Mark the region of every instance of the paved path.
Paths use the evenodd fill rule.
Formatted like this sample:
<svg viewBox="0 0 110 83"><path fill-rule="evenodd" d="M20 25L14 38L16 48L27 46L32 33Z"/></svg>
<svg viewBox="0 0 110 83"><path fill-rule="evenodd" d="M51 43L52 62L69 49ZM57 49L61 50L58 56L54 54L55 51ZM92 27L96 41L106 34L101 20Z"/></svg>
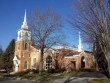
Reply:
<svg viewBox="0 0 110 83"><path fill-rule="evenodd" d="M54 81L49 82L51 83L87 83L91 80L95 79L99 78L98 79L102 78L106 78L106 76L100 72L87 72L85 73L84 73L80 75L77 77L67 77L62 79L58 79Z"/></svg>
<svg viewBox="0 0 110 83"><path fill-rule="evenodd" d="M86 77L82 78L78 77L70 77L72 78L66 77L67 78L59 79L55 80L48 83L87 83L91 80L96 79L98 78L90 78Z"/></svg>

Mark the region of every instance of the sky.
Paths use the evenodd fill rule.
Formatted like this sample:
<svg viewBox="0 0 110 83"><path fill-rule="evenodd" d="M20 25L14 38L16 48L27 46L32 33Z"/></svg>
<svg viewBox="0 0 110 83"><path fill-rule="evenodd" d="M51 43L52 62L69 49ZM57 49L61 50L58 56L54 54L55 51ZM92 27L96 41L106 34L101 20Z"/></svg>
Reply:
<svg viewBox="0 0 110 83"><path fill-rule="evenodd" d="M62 16L64 29L63 28L63 33L66 34L66 38L67 37L65 41L71 46L76 45L74 46L78 46L78 31L75 31L71 29L71 27L67 21L68 18L71 13L72 9L72 2L73 1L73 2L73 4L75 0L74 1L73 0L4 0L0 0L0 45L1 45L3 50L5 50L9 44L9 43L13 38L16 39L17 39L17 30L20 29L23 21L25 9L26 9L27 13L27 18L31 12L35 9L39 9L44 10L50 7L53 9ZM84 49L88 49L88 45L87 44L83 42L83 45ZM75 17L76 17L77 13L76 12L72 12ZM28 22L28 19L27 20Z"/></svg>

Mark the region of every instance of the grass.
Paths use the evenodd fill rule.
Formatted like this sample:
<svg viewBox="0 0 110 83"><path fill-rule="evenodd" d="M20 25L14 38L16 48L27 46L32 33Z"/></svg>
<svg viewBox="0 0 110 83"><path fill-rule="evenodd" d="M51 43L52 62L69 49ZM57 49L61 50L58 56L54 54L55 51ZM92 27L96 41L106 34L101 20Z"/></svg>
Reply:
<svg viewBox="0 0 110 83"><path fill-rule="evenodd" d="M35 80L38 82L42 83L45 82L45 83L49 81L52 81L57 79L61 79L67 77L71 77L69 78L73 77L77 77L86 72L87 71L74 71L62 73L53 73L55 74L48 73L44 71L42 76L39 75L37 71L36 73L35 70L32 74L32 71L26 71L13 74L8 75L5 71L3 71L1 72L0 70L0 76L5 77L17 77L22 79ZM89 83L110 83L110 80L104 79L96 79L94 80L93 80Z"/></svg>
<svg viewBox="0 0 110 83"><path fill-rule="evenodd" d="M89 82L90 83L110 83L110 80L108 79L95 79Z"/></svg>

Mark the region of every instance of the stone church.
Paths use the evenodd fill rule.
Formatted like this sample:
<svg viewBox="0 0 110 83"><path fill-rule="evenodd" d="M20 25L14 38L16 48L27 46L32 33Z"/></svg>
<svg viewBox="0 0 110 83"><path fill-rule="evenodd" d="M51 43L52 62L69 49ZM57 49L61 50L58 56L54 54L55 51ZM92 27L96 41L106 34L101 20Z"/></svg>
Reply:
<svg viewBox="0 0 110 83"><path fill-rule="evenodd" d="M43 66L44 70L51 69L49 68L53 68L55 69L59 64L60 68L63 68L68 71L75 69L73 70L79 70L81 68L92 68L94 64L94 61L93 56L91 52L84 51L81 41L80 32L79 34L79 43L78 48L74 48L65 46L58 46L53 49L52 48L47 51L44 55L43 60ZM15 49L14 56L13 60L14 66L13 65L14 72L18 72L27 70L28 69L38 69L40 60L40 51L39 47L35 46L33 46L32 41L31 35L31 31L29 30L26 18L26 10L25 12L24 19L23 24L22 24L20 29L18 31L18 35L17 40L15 44Z"/></svg>

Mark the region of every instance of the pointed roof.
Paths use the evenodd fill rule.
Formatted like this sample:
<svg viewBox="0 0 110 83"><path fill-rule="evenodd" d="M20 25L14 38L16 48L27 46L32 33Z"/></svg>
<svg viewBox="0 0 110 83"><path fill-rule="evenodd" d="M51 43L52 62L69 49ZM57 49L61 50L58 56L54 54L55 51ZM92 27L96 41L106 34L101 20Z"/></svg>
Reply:
<svg viewBox="0 0 110 83"><path fill-rule="evenodd" d="M13 61L16 60L20 60L20 59L16 54L13 59Z"/></svg>
<svg viewBox="0 0 110 83"><path fill-rule="evenodd" d="M24 21L24 22L28 22L26 20L26 11L25 9Z"/></svg>
<svg viewBox="0 0 110 83"><path fill-rule="evenodd" d="M81 45L81 41L80 32L79 33L79 45Z"/></svg>
<svg viewBox="0 0 110 83"><path fill-rule="evenodd" d="M21 29L28 29L27 21L26 16L26 11L25 9L24 19L23 23L21 27Z"/></svg>

